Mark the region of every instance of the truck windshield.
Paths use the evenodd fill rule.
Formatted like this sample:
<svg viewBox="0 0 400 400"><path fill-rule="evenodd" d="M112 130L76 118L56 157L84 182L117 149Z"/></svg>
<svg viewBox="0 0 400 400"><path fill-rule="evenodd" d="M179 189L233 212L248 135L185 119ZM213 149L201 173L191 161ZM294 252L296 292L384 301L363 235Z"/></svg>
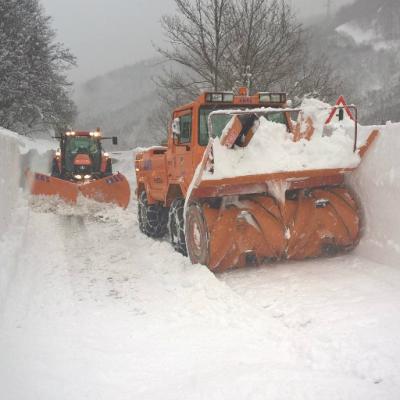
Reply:
<svg viewBox="0 0 400 400"><path fill-rule="evenodd" d="M199 144L203 146L207 145L209 140L208 123L208 117L215 109L204 108L200 110L199 133ZM212 117L213 132L215 136L220 137L224 129L231 119L233 115L221 114L217 114ZM269 113L264 115L264 117L273 122L282 124L287 125L286 117L285 113L281 112L274 113Z"/></svg>

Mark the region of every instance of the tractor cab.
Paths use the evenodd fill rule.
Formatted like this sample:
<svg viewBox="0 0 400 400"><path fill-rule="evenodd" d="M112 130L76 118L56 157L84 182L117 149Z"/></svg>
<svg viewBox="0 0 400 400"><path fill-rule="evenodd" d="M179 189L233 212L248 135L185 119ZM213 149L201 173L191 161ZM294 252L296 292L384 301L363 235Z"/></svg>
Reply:
<svg viewBox="0 0 400 400"><path fill-rule="evenodd" d="M108 153L103 150L102 144L102 140L107 139L112 139L114 145L118 143L117 137L109 138L103 137L99 129L93 132L81 131L73 131L67 132L60 137L60 149L57 151L53 160L52 171L52 176L68 180L79 181L99 179L112 174L112 163Z"/></svg>

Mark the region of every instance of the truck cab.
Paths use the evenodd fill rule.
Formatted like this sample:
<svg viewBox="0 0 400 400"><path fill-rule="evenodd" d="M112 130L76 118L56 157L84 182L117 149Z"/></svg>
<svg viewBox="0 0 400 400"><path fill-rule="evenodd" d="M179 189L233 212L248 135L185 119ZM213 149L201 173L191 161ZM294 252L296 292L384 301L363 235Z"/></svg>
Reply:
<svg viewBox="0 0 400 400"><path fill-rule="evenodd" d="M168 208L176 197L185 197L197 167L201 161L209 141L209 116L213 111L227 109L247 109L269 107L280 109L286 107L286 93L260 93L250 96L246 88L241 88L237 96L232 92L206 92L202 94L193 102L178 108L173 111L167 139L167 146L153 147L136 155L135 165L137 178L137 194L139 198L142 192L146 192L148 204L161 203ZM232 117L222 113L213 117L213 136L220 136ZM285 114L281 112L276 114L277 122L288 124Z"/></svg>

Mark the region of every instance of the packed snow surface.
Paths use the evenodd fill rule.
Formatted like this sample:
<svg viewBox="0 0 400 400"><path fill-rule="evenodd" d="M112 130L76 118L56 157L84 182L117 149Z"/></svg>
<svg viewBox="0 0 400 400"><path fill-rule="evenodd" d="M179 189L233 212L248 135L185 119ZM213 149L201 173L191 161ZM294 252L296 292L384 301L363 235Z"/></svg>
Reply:
<svg viewBox="0 0 400 400"><path fill-rule="evenodd" d="M204 179L217 179L241 176L292 171L304 171L318 169L353 168L359 166L360 160L358 153L354 152L354 141L355 123L348 118L341 122L334 122L327 127L323 127L331 109L329 105L314 99L307 99L302 106L302 132L307 129L307 119L311 118L315 131L310 141L304 138L297 141L293 141L293 134L287 131L286 125L270 121L262 116L259 121L259 125L250 143L245 147L226 148L218 138L214 139L213 146L214 167L213 172L209 172L204 175Z"/></svg>
<svg viewBox="0 0 400 400"><path fill-rule="evenodd" d="M14 166L1 165L0 178L8 184L5 202L1 191L1 215L9 214L7 226L1 220L0 255L0 398L6 400L38 399L42 400L229 399L397 400L400 396L400 267L400 214L396 211L400 200L400 173L398 159L400 123L380 127L382 134L350 182L360 195L365 212L365 234L355 253L335 258L268 265L215 276L204 267L191 265L187 259L174 252L168 242L148 239L138 229L135 199L127 210L86 202L73 209L55 201L31 201L19 187L18 159L22 170L27 160L19 155L18 138L0 133L0 161L7 154ZM113 155L118 161L115 167L128 176L134 189L133 155L128 152Z"/></svg>

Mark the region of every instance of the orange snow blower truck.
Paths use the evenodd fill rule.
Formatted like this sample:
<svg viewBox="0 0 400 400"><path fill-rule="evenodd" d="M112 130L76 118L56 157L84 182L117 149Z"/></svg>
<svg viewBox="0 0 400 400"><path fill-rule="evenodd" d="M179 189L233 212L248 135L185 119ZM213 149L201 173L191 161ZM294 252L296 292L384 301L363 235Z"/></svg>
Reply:
<svg viewBox="0 0 400 400"><path fill-rule="evenodd" d="M164 237L167 233L174 248L181 253L189 256L192 262L207 265L211 270L216 271L269 261L288 259L298 260L351 250L357 245L360 235L360 216L358 203L345 184L345 176L355 168L318 169L301 171L286 171L264 174L254 174L224 178L213 178L214 165L213 142L218 139L221 146L233 151L247 146L255 134L258 120L262 117L272 122L285 125L292 141L311 140L314 130L311 119L307 118L301 127L301 119L293 116L301 111L286 108L286 93L261 93L251 96L242 88L238 96L230 92L204 93L197 100L174 111L166 146L154 147L137 154L135 162L137 180L138 218L141 231L150 237L157 238ZM355 122L354 152L362 156L379 133L375 130L360 148L357 143L357 120ZM339 119L343 119L344 107L337 107ZM268 148L264 156L268 159Z"/></svg>
<svg viewBox="0 0 400 400"><path fill-rule="evenodd" d="M130 196L130 188L126 178L121 173L112 173L112 161L108 153L103 150L102 141L107 139L112 140L113 144L117 145L118 141L117 137L103 137L98 128L95 132L77 131L66 132L59 137L61 147L55 152L52 162L51 176L38 173L26 172L32 195L53 196L58 196L67 203L76 203L79 194L99 202L113 203L123 208L128 207Z"/></svg>

